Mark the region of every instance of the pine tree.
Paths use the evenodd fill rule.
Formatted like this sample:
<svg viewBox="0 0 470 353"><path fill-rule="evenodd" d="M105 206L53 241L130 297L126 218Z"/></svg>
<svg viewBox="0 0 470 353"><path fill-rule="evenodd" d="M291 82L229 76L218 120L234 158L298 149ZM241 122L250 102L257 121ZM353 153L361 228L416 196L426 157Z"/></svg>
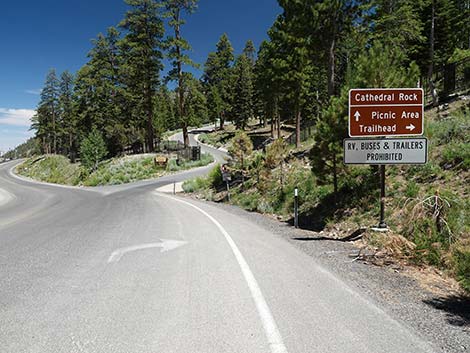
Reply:
<svg viewBox="0 0 470 353"><path fill-rule="evenodd" d="M130 102L132 98L131 92L125 92L125 87L122 83L124 73L121 69L121 54L118 46L119 34L116 28L110 27L106 35L100 34L92 41L93 47L88 55L89 59L88 63L78 71L76 80L75 95L76 108L81 127L80 139L84 138L93 127L101 132L111 154L115 155L123 150L124 146L130 142L128 136L128 124L135 124L132 120L132 112L129 107L133 106Z"/></svg>
<svg viewBox="0 0 470 353"><path fill-rule="evenodd" d="M174 98L172 94L165 85L159 88L159 89L155 98L155 118L154 125L156 130L157 136L162 136L165 131L170 130L176 130L179 126L179 122L178 117L175 116Z"/></svg>
<svg viewBox="0 0 470 353"><path fill-rule="evenodd" d="M245 47L243 50L243 54L246 56L250 63L252 67L255 65L256 61L256 49L252 40L248 40L246 43Z"/></svg>
<svg viewBox="0 0 470 353"><path fill-rule="evenodd" d="M57 153L58 131L58 108L59 86L59 82L57 78L55 69L52 69L48 72L44 86L41 92L41 96L36 115L33 118L32 128L36 131L36 136L41 142L43 152L48 153Z"/></svg>
<svg viewBox="0 0 470 353"><path fill-rule="evenodd" d="M281 90L282 82L280 78L282 75L282 67L278 64L281 63L281 54L276 43L269 41L265 41L261 44L255 68L255 79L256 95L262 103L262 108L265 122L270 119L271 123L271 136L273 139L277 125L277 129L278 139L280 136L279 102L281 95Z"/></svg>
<svg viewBox="0 0 470 353"><path fill-rule="evenodd" d="M60 119L61 132L60 137L60 149L62 153L69 155L69 158L73 161L75 160L75 156L77 152L76 139L75 131L77 127L77 121L74 110L74 77L69 71L65 71L61 74L60 83L60 87L58 101L58 107Z"/></svg>
<svg viewBox="0 0 470 353"><path fill-rule="evenodd" d="M370 20L373 30L371 34L371 40L379 41L386 46L398 48L409 58L416 54L419 45L422 45L425 39L423 35L423 23L419 12L422 5L422 1L410 0L375 0L371 2L371 7L375 9L372 13Z"/></svg>
<svg viewBox="0 0 470 353"><path fill-rule="evenodd" d="M225 120L231 112L231 108L233 96L233 77L232 66L234 58L233 48L226 34L223 34L217 44L217 49L215 53L210 53L206 62L204 70L203 81L206 86L206 91L209 91L211 86L216 86L222 101L222 108L220 116L220 128L223 129Z"/></svg>
<svg viewBox="0 0 470 353"><path fill-rule="evenodd" d="M253 116L253 92L252 71L252 67L250 63L250 60L244 53L237 58L234 70L235 80L233 106L233 113L235 120L237 129L244 129L249 121Z"/></svg>
<svg viewBox="0 0 470 353"><path fill-rule="evenodd" d="M284 87L288 87L287 98L294 103L292 109L295 117L296 127L296 147L300 147L301 121L302 110L305 100L305 94L308 87L308 70L311 63L309 58L309 54L306 41L299 32L293 19L287 18L285 13L282 19L281 17L277 23L278 29L271 32L275 40L279 40L280 44L284 49L285 53L283 61L283 65L285 68L283 77Z"/></svg>
<svg viewBox="0 0 470 353"><path fill-rule="evenodd" d="M242 184L244 184L244 178L246 173L247 163L248 157L252 154L253 150L253 144L251 140L247 134L243 131L238 131L232 139L230 145L229 149L229 153L235 163L237 168L241 171L242 177Z"/></svg>
<svg viewBox="0 0 470 353"><path fill-rule="evenodd" d="M461 29L454 27L455 19L457 16L454 5L451 0L426 0L424 5L423 12L424 32L427 39L426 44L428 45L427 50L422 49L428 54L427 58L423 58L419 61L422 63L422 72L427 72L427 79L429 84L429 88L432 95L433 105L437 105L438 99L435 79L434 76L435 68L446 64L453 53L457 45L457 32Z"/></svg>
<svg viewBox="0 0 470 353"><path fill-rule="evenodd" d="M183 109L185 113L181 122L185 126L199 126L208 119L207 102L206 98L203 92L203 87L199 80L195 79L193 75L189 73L184 73L183 79L185 83L184 85L183 98ZM177 102L178 106L182 106L179 101L181 95L177 95Z"/></svg>
<svg viewBox="0 0 470 353"><path fill-rule="evenodd" d="M215 128L217 128L217 122L223 112L224 106L223 101L217 86L216 85L212 85L208 87L208 92L206 92L208 113L210 121L211 121L215 124Z"/></svg>
<svg viewBox="0 0 470 353"><path fill-rule="evenodd" d="M125 36L120 43L121 51L123 55L123 64L121 69L126 73L125 84L135 108L134 115L138 117L142 114L145 118L141 120L141 128L145 129L146 150L153 151L154 147L155 129L153 125L154 121L154 98L160 83L160 72L163 68L162 42L164 35L164 26L160 3L154 0L126 0L126 3L132 7L126 14L125 19L119 24L126 32Z"/></svg>
<svg viewBox="0 0 470 353"><path fill-rule="evenodd" d="M169 25L174 29L174 37L169 37L167 43L170 49L169 52L169 57L172 62L173 68L168 75L169 80L177 81L178 85L178 99L179 105L177 110L179 119L183 132L183 138L185 146L189 146L188 124L186 125L187 119L185 117L184 105L185 107L184 96L185 86L183 69L183 65L187 65L196 66L185 52L191 49L189 44L181 35L181 26L186 23L182 18L182 14L185 12L190 14L193 13L197 5L197 0L167 0L165 5L167 11L167 15L170 19Z"/></svg>
<svg viewBox="0 0 470 353"><path fill-rule="evenodd" d="M457 40L457 47L462 50L470 50L470 0L452 0L456 11L456 15L454 19L454 27L459 30L456 32Z"/></svg>
<svg viewBox="0 0 470 353"><path fill-rule="evenodd" d="M338 61L338 54L343 41L354 26L361 22L357 20L360 18L360 1L352 0L332 0L314 1L292 0L279 0L279 4L284 10L283 16L291 28L291 32L296 34L297 39L301 38L308 44L311 55L319 53L319 58L324 64L326 68L328 77L328 93L330 97L338 93L338 89L339 79L337 70L340 65Z"/></svg>
<svg viewBox="0 0 470 353"><path fill-rule="evenodd" d="M80 148L80 156L82 165L90 171L94 171L98 168L98 164L107 156L107 151L105 142L102 136L98 130L93 129L89 134L82 142Z"/></svg>

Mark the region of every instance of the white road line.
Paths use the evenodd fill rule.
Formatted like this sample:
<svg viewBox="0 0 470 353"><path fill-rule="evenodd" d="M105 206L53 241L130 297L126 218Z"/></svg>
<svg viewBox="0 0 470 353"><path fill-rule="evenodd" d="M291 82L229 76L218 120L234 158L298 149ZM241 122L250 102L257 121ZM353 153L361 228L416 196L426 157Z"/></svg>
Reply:
<svg viewBox="0 0 470 353"><path fill-rule="evenodd" d="M200 208L188 202L169 196L158 193L154 193L159 196L169 198L175 201L182 203L195 209L204 215L214 223L224 236L231 248L240 267L247 284L250 290L251 294L256 306L272 353L288 353L287 349L284 344L283 340L273 316L263 295L258 283L245 259L230 235L216 219Z"/></svg>

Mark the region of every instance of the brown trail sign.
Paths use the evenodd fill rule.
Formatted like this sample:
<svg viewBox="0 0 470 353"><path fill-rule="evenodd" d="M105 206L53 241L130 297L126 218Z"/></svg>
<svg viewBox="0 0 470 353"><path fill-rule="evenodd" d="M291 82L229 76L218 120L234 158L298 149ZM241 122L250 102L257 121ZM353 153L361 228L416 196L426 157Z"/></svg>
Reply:
<svg viewBox="0 0 470 353"><path fill-rule="evenodd" d="M422 89L398 88L396 89L352 89L349 93L349 137L389 136L415 136L423 134L424 126L424 108L423 99L424 95Z"/></svg>
<svg viewBox="0 0 470 353"><path fill-rule="evenodd" d="M382 89L352 89L349 93L349 137L389 137L422 135L424 131L424 94L422 89L404 88ZM426 163L426 143L424 139L413 141L408 139L401 141L397 139L372 139L366 140L350 139L345 141L345 164L351 164L364 163L380 165L381 192L380 203L380 217L379 228L387 228L385 220L385 164L401 164L405 162L412 163L417 162Z"/></svg>

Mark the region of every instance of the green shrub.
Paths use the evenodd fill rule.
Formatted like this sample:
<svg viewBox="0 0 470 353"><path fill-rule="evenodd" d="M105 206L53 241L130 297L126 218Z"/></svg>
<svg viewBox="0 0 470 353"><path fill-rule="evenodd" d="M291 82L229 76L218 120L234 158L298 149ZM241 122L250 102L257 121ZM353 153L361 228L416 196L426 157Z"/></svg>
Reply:
<svg viewBox="0 0 470 353"><path fill-rule="evenodd" d="M448 118L436 121L431 121L428 126L427 133L431 143L436 146L445 144L449 143L453 141L459 141L468 142L468 128L466 128L468 117L468 113L459 112Z"/></svg>
<svg viewBox="0 0 470 353"><path fill-rule="evenodd" d="M179 166L176 159L173 159L169 160L167 167L167 171L174 172L199 167L206 166L213 162L214 160L213 156L210 154L206 153L202 153L201 155L201 159L199 160L193 161L181 160Z"/></svg>
<svg viewBox="0 0 470 353"><path fill-rule="evenodd" d="M98 130L93 129L91 133L82 142L80 146L80 157L82 165L89 170L93 171L97 169L99 163L105 158L108 153L105 142L102 136Z"/></svg>
<svg viewBox="0 0 470 353"><path fill-rule="evenodd" d="M454 142L445 146L442 152L442 160L441 164L447 169L451 167L463 170L470 170L470 143L460 142Z"/></svg>
<svg viewBox="0 0 470 353"><path fill-rule="evenodd" d="M207 178L197 177L199 178L192 179L184 182L182 186L184 192L187 193L191 193L195 192L200 191L207 188L209 186L208 183Z"/></svg>
<svg viewBox="0 0 470 353"><path fill-rule="evenodd" d="M423 262L440 267L446 268L446 254L455 241L457 236L466 232L465 218L468 217L468 204L449 191L445 190L423 198L417 198L408 203L405 208L404 218L400 221L403 225L403 235L412 241L417 245L416 250L415 257L418 262Z"/></svg>
<svg viewBox="0 0 470 353"><path fill-rule="evenodd" d="M407 173L409 177L414 177L416 182L425 183L429 183L437 179L442 173L441 168L433 162L429 161L426 165L416 165L409 167Z"/></svg>
<svg viewBox="0 0 470 353"><path fill-rule="evenodd" d="M470 292L470 243L468 243L466 247L462 246L455 249L453 253L453 260L456 277L466 291Z"/></svg>
<svg viewBox="0 0 470 353"><path fill-rule="evenodd" d="M407 183L405 191L405 196L408 198L415 198L418 196L419 192L419 187L417 183L414 181L412 180Z"/></svg>
<svg viewBox="0 0 470 353"><path fill-rule="evenodd" d="M447 239L443 238L442 235L437 232L435 225L434 220L430 218L420 219L415 221L413 227L412 241L416 244L415 255L415 260L419 263L427 263L439 267L443 267L444 263L443 252L448 249L448 245Z"/></svg>
<svg viewBox="0 0 470 353"><path fill-rule="evenodd" d="M260 201L260 196L256 193L239 193L232 196L232 201L236 204L245 209L251 211L256 211L258 207L258 205Z"/></svg>
<svg viewBox="0 0 470 353"><path fill-rule="evenodd" d="M217 188L223 185L223 178L221 169L220 164L217 164L210 172L208 176L208 181L210 185L214 188Z"/></svg>

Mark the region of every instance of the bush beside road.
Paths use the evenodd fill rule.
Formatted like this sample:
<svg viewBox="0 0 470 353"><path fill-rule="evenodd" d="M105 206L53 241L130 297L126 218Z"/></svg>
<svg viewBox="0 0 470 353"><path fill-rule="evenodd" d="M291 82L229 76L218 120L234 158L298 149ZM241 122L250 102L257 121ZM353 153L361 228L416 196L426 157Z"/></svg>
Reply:
<svg viewBox="0 0 470 353"><path fill-rule="evenodd" d="M90 172L78 163L73 164L65 157L57 155L47 155L28 159L15 169L18 174L38 181L73 186L93 186L116 185L157 178L180 171L208 165L214 161L211 155L202 153L200 161L184 161L178 165L175 159L170 159L167 166L156 166L154 162L155 154L150 154L138 155L115 158L101 162L95 171Z"/></svg>

